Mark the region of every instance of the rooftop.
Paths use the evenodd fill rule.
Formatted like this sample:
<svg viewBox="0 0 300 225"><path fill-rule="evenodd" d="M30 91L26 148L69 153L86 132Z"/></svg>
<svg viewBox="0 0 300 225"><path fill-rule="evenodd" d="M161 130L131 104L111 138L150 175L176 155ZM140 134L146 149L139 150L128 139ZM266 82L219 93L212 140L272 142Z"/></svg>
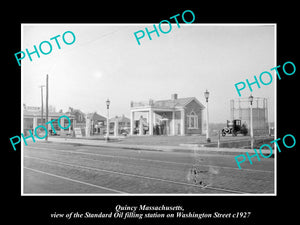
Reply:
<svg viewBox="0 0 300 225"><path fill-rule="evenodd" d="M122 122L130 122L130 119L126 117L123 115L122 116L118 116L111 118L110 117L110 122L117 122L115 121Z"/></svg>
<svg viewBox="0 0 300 225"><path fill-rule="evenodd" d="M151 99L148 100L150 101L135 102L131 102L131 108L145 107L162 108L180 108L185 106L194 100L195 101L204 109L205 108L203 104L202 104L194 97L179 98L178 99L177 94L172 94L171 99L165 100L161 100L155 101Z"/></svg>
<svg viewBox="0 0 300 225"><path fill-rule="evenodd" d="M37 111L23 110L23 116L41 116L41 111ZM74 116L69 114L71 113L67 113L53 112L48 112L48 116L51 117L59 117L63 115L65 115L69 117L73 117ZM44 118L46 114L46 113L45 111L43 114Z"/></svg>
<svg viewBox="0 0 300 225"><path fill-rule="evenodd" d="M95 121L106 121L106 117L104 117L100 115L95 112L93 113L89 113L85 115L87 115L87 119L88 118Z"/></svg>

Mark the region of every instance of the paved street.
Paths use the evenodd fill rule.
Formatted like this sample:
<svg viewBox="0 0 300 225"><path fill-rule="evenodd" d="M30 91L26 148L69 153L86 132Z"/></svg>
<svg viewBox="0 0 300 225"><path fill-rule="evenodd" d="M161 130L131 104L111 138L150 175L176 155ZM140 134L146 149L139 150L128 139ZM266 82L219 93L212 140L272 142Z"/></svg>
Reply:
<svg viewBox="0 0 300 225"><path fill-rule="evenodd" d="M233 194L274 193L274 158L262 159L258 162L255 157L251 166L248 161L242 164L242 170L238 170L233 154L220 154L197 151L193 152L172 152L136 150L106 147L88 146L72 144L48 143L37 142L24 147L23 178L23 186L24 194Z"/></svg>

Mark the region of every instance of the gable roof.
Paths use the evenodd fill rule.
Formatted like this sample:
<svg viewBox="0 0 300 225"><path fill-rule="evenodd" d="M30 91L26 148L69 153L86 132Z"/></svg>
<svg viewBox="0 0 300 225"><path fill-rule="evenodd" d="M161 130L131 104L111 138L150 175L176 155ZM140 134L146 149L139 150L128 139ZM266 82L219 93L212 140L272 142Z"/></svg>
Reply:
<svg viewBox="0 0 300 225"><path fill-rule="evenodd" d="M92 120L97 121L106 121L106 118L100 115L95 112L93 113L88 113L87 116L89 118Z"/></svg>
<svg viewBox="0 0 300 225"><path fill-rule="evenodd" d="M115 121L122 122L128 122L126 123L130 122L130 119L126 117L123 115L122 116L118 116L111 118L110 117L110 122L117 122Z"/></svg>
<svg viewBox="0 0 300 225"><path fill-rule="evenodd" d="M186 98L179 98L172 100L174 99L164 100L154 101L153 104L154 107L165 108L183 107L184 107L190 103L190 102L194 101L199 105L201 109L204 109L206 107L201 103L194 97L188 97Z"/></svg>

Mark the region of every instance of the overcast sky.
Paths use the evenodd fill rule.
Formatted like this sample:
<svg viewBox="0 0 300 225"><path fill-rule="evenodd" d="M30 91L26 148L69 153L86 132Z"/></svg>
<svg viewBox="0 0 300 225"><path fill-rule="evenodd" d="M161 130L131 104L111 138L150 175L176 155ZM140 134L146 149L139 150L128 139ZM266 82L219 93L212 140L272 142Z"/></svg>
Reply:
<svg viewBox="0 0 300 225"><path fill-rule="evenodd" d="M226 122L230 117L230 99L239 98L233 84L247 79L251 81L263 71L268 71L275 66L275 44L274 25L201 25L197 24L183 25L179 29L176 24L172 24L172 31L166 35L161 33L159 38L153 32L151 41L147 36L140 40L141 45L137 44L133 33L139 30L153 29L153 24L116 25L108 24L23 24L22 39L22 51L28 50L33 52L33 45L39 46L42 41L51 41L53 50L49 55L40 54L40 58L33 54L31 63L27 57L22 62L23 103L29 106L40 106L41 98L39 85L45 84L46 74L49 74L49 104L55 106L57 110L62 109L66 111L69 106L80 110L86 113L96 111L102 115L106 116L106 107L105 102L108 97L111 101L110 116L123 115L130 117L130 101L140 101L169 99L172 93L177 93L179 97L195 97L205 105L204 93L206 89L210 91L209 108L211 122ZM253 96L269 98L269 119L274 122L274 93L275 83L273 78L272 84L258 88L253 86ZM67 45L59 38L61 49L57 49L55 42L49 40L53 36L62 35L66 31L72 31L77 38L73 45ZM250 91L245 89L242 93L242 97L250 96Z"/></svg>

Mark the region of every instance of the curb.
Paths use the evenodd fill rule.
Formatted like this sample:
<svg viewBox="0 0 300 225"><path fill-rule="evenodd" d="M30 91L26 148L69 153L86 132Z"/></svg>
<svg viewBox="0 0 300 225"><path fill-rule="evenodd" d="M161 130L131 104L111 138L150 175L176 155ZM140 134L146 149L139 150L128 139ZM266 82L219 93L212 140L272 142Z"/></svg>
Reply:
<svg viewBox="0 0 300 225"><path fill-rule="evenodd" d="M167 152L189 153L194 153L215 154L230 155L234 155L243 154L247 152L251 154L255 152L251 149L227 148L220 148L206 147L186 146L185 148L178 146L157 146L151 145L153 146L137 145L126 145L111 143L105 143L107 142L99 143L89 143L71 142L65 141L68 139L62 139L61 141L59 140L60 141L54 140L56 141L50 140L46 142L51 143L57 143L74 145L83 146L101 147L114 148L120 148L134 150L152 151ZM267 154L271 153L270 152L269 150L262 150L262 153Z"/></svg>

